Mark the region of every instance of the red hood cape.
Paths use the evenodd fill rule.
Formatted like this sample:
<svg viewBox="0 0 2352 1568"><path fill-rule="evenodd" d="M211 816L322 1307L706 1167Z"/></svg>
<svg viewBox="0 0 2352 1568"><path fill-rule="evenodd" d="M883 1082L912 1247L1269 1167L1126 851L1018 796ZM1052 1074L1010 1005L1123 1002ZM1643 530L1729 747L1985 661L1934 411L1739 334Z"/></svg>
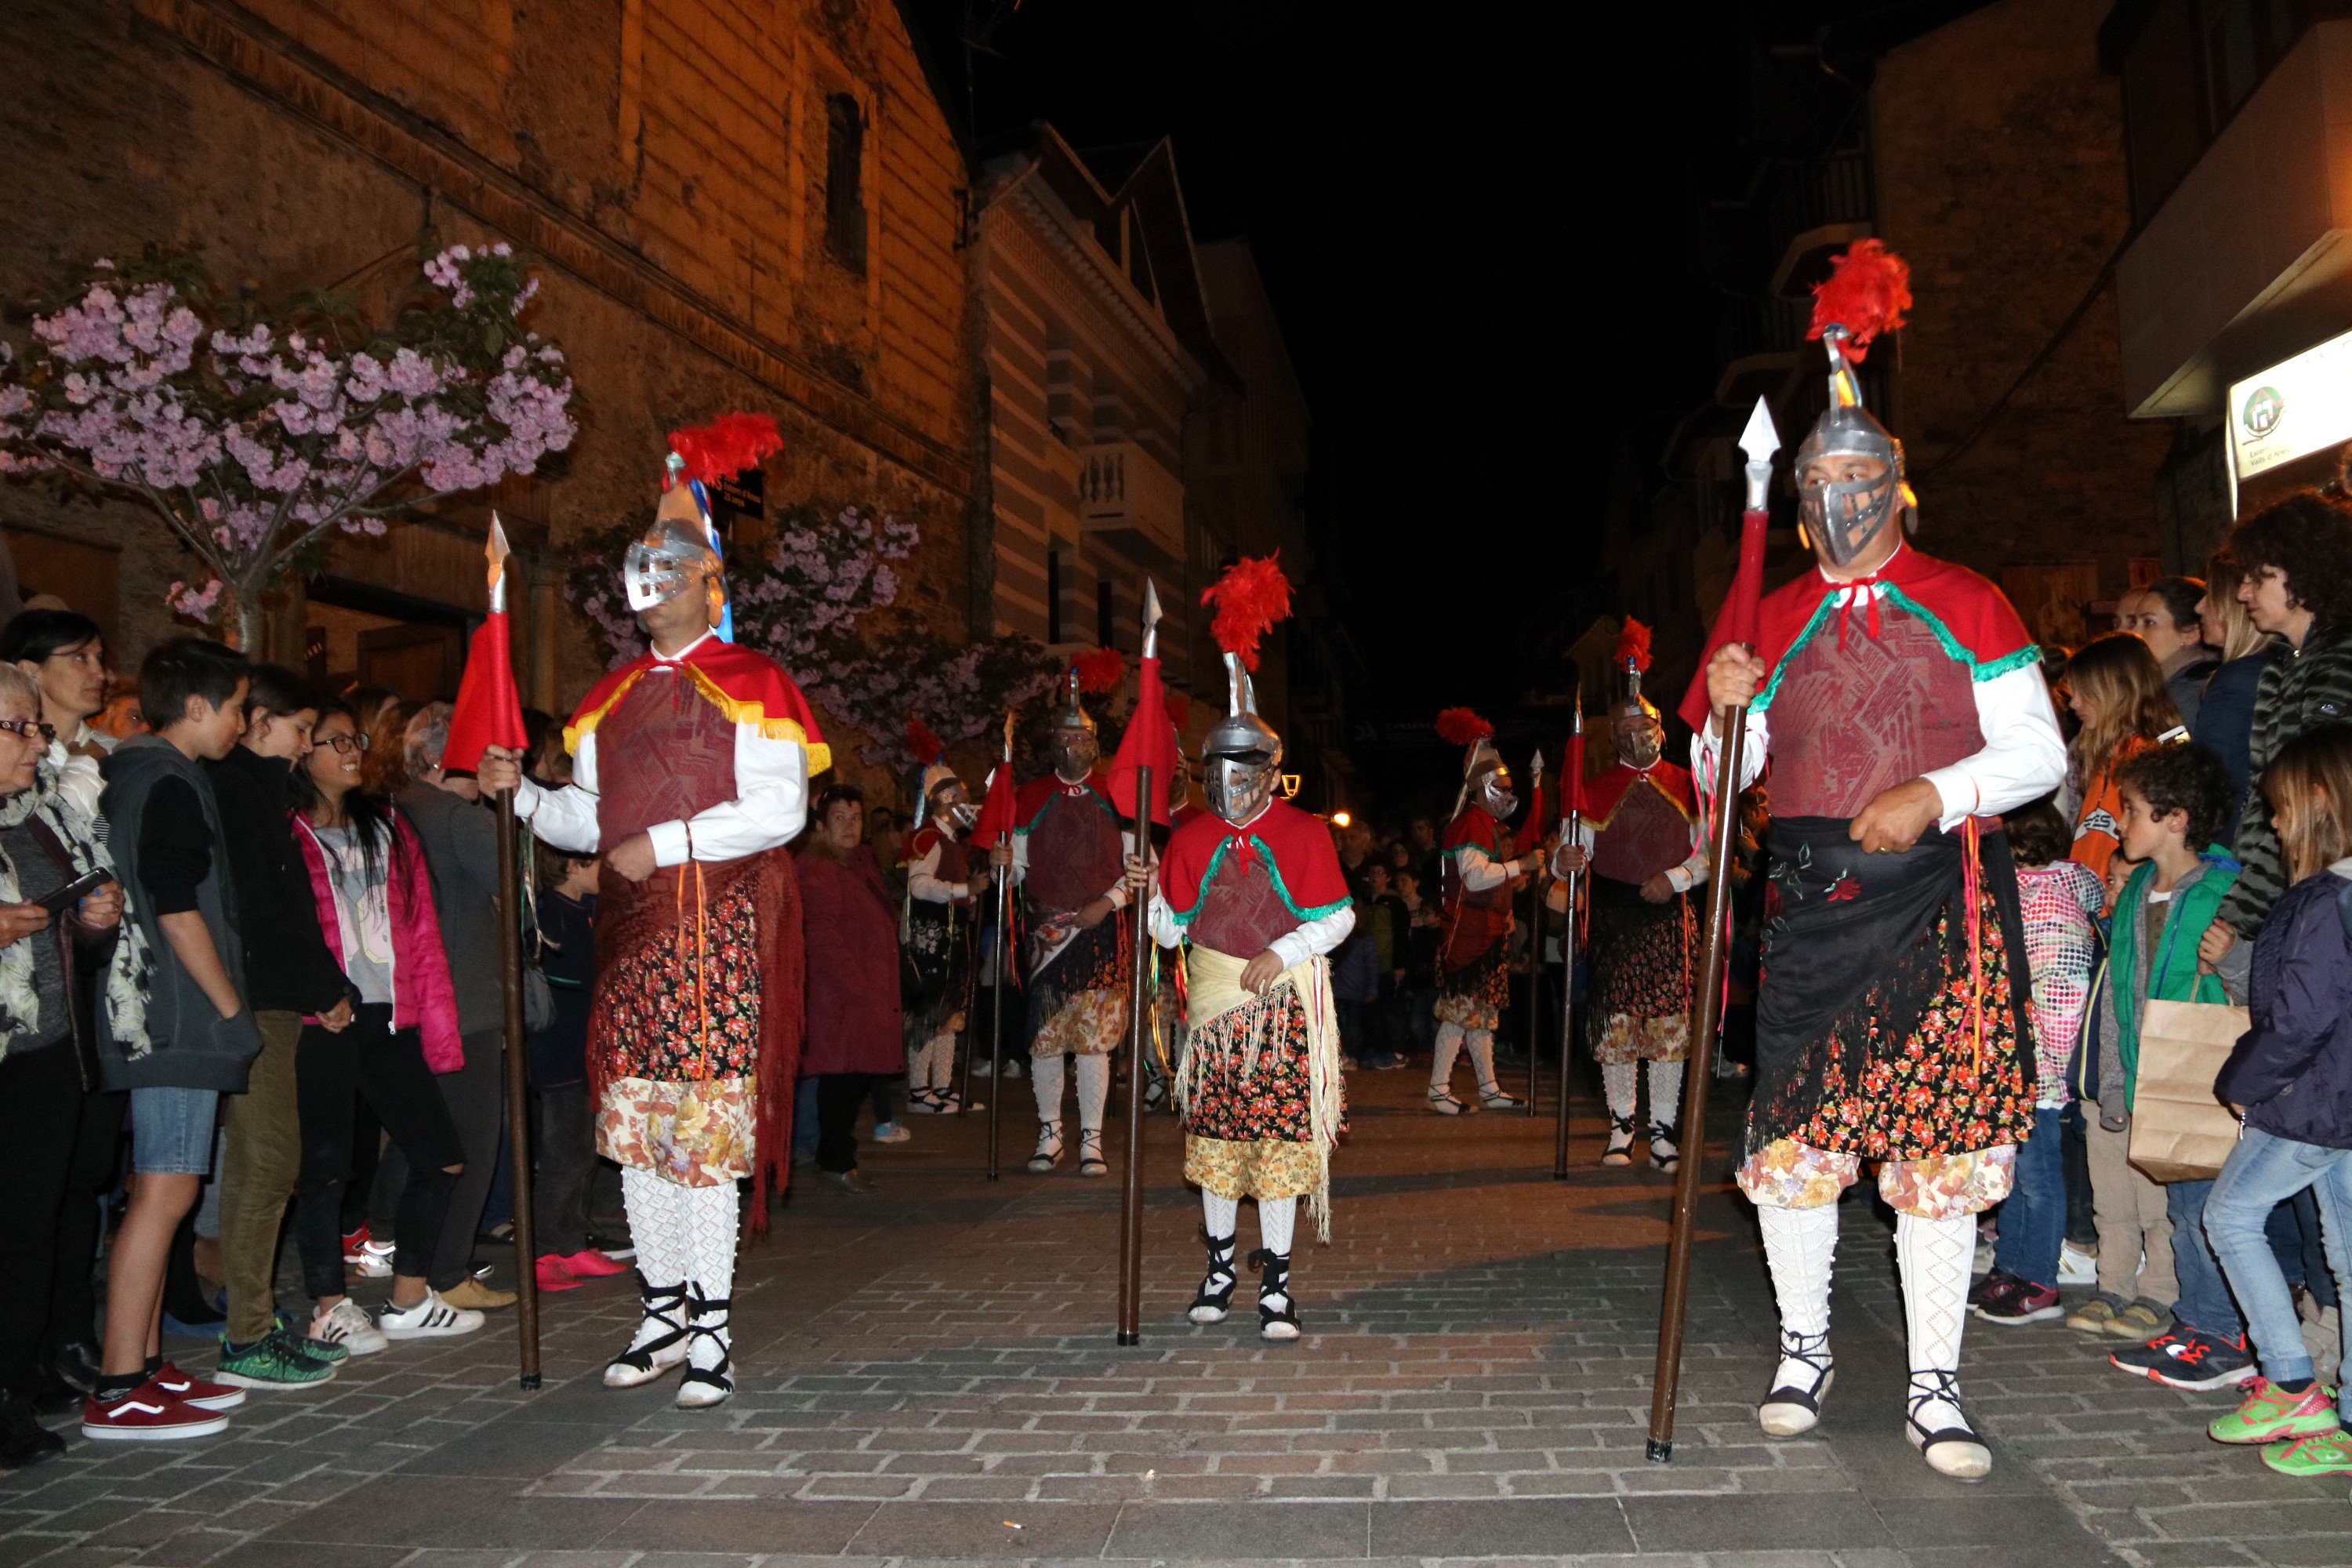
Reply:
<svg viewBox="0 0 2352 1568"><path fill-rule="evenodd" d="M1174 830L1162 858L1160 889L1179 925L1188 924L1198 910L1201 893L1228 853L1255 853L1268 865L1276 891L1290 912L1303 922L1328 916L1351 902L1344 874L1328 828L1319 817L1276 800L1245 827L1236 829L1213 815L1203 814Z"/></svg>
<svg viewBox="0 0 2352 1568"><path fill-rule="evenodd" d="M807 749L807 773L813 777L831 767L830 751L803 694L780 665L766 656L713 636L696 645L676 664L691 678L698 691L733 721L756 723L766 737L799 742ZM563 733L567 750L576 753L581 737L593 732L603 718L642 677L665 662L647 653L608 673L589 692Z"/></svg>
<svg viewBox="0 0 2352 1568"><path fill-rule="evenodd" d="M1969 667L1974 680L1983 681L2040 661L2040 652L2008 600L1991 582L1967 568L1924 554L1906 543L1869 580L1886 587L1883 599L1927 623L1951 658ZM1765 596L1759 605L1757 653L1771 673L1751 707L1759 714L1769 710L1790 659L1820 634L1836 635L1841 610L1839 591L1853 584L1832 583L1815 567ZM1702 730L1710 716L1705 680L1706 663L1724 639L1717 634L1711 640L1678 712L1694 731ZM1860 600L1850 606L1848 636L1868 635L1868 604Z"/></svg>
<svg viewBox="0 0 2352 1568"><path fill-rule="evenodd" d="M1067 785L1055 774L1049 773L1021 786L1016 796L1014 834L1024 836L1034 829L1040 816L1055 797L1065 793L1088 795L1116 821L1120 820L1114 805L1103 790L1097 775L1078 785Z"/></svg>
<svg viewBox="0 0 2352 1568"><path fill-rule="evenodd" d="M1443 852L1451 856L1466 845L1475 845L1498 863L1515 858L1515 839L1507 825L1497 820L1479 804L1473 802L1465 806L1448 826L1442 843Z"/></svg>
<svg viewBox="0 0 2352 1568"><path fill-rule="evenodd" d="M1605 829L1632 788L1645 783L1672 803L1690 823L1700 821L1700 811L1689 773L1663 760L1645 771L1638 771L1618 761L1587 783L1584 801L1585 825L1596 831Z"/></svg>

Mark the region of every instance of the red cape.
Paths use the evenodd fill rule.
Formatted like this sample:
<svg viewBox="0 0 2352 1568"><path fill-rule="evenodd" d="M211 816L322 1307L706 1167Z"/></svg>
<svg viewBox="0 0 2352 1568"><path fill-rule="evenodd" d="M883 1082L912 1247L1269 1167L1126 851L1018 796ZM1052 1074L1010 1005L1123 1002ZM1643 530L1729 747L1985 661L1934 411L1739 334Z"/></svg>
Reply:
<svg viewBox="0 0 2352 1568"><path fill-rule="evenodd" d="M755 722L768 737L799 742L807 749L807 773L813 777L831 767L830 751L801 691L779 664L769 657L713 636L696 645L677 663L690 675L698 691L735 722ZM564 732L566 749L576 753L580 738L593 731L604 716L646 673L664 662L647 653L608 673L585 697Z"/></svg>
<svg viewBox="0 0 2352 1568"><path fill-rule="evenodd" d="M1973 679L1983 681L2039 660L2040 654L2012 606L1993 583L1967 568L1923 554L1906 543L1869 580L1887 585L1886 601L1927 622L1951 658L1970 667ZM1755 651L1772 673L1752 706L1755 712L1769 710L1789 660L1823 631L1834 636L1839 616L1838 591L1849 585L1832 582L1811 568L1764 597L1759 605ZM1706 663L1723 639L1712 638L1678 712L1694 731L1703 729L1710 715L1706 686ZM1849 635L1867 635L1868 605L1851 605Z"/></svg>
<svg viewBox="0 0 2352 1568"><path fill-rule="evenodd" d="M1621 762L1614 763L1587 784L1584 801L1585 825L1596 831L1606 828L1632 787L1645 783L1665 797L1689 822L1698 823L1701 815L1689 773L1663 760L1644 772L1635 770Z"/></svg>
<svg viewBox="0 0 2352 1568"><path fill-rule="evenodd" d="M1474 802L1465 806L1448 826L1441 847L1449 855L1465 845L1475 845L1497 863L1516 858L1514 837L1507 824L1498 821L1480 805Z"/></svg>
<svg viewBox="0 0 2352 1568"><path fill-rule="evenodd" d="M1351 902L1347 882L1328 831L1321 818L1278 800L1244 828L1236 829L1214 816L1203 814L1174 830L1162 858L1160 889L1180 923L1187 923L1198 908L1201 893L1224 855L1235 852L1255 852L1270 864L1276 887L1286 908L1302 921L1323 918Z"/></svg>

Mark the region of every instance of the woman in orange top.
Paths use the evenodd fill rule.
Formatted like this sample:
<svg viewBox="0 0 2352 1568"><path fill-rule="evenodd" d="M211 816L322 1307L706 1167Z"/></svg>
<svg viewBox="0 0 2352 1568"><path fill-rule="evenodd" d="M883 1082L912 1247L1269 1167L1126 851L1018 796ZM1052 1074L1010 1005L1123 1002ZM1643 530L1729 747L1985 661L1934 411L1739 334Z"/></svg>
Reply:
<svg viewBox="0 0 2352 1568"><path fill-rule="evenodd" d="M2067 701L2082 725L2070 745L2071 763L2083 786L2082 804L2076 817L2071 858L2104 879L2119 842L2120 800L2115 777L2122 763L2152 745L2185 735L2177 708L2168 692L2162 668L2147 644L2134 635L2116 634L2095 638L2073 658L2066 668Z"/></svg>

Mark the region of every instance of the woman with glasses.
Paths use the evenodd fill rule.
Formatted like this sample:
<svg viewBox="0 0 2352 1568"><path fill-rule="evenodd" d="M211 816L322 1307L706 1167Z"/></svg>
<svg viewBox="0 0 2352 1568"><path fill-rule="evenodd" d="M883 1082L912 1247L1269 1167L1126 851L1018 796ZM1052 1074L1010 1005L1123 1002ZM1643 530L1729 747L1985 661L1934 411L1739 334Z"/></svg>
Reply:
<svg viewBox="0 0 2352 1568"><path fill-rule="evenodd" d="M426 1277L465 1155L433 1074L460 1066L462 1051L454 997L426 868L415 833L388 799L361 786L367 742L349 707L325 705L312 734L312 750L295 777L295 841L308 868L322 935L357 996L352 1024L337 1032L316 1018L306 1020L296 1057L303 1153L295 1225L306 1289L317 1303L308 1334L361 1355L383 1351L389 1340L467 1334L482 1326L481 1313L450 1307L428 1288ZM355 1100L362 1099L410 1163L397 1218L392 1300L374 1321L345 1294L341 1214L343 1186L351 1173Z"/></svg>
<svg viewBox="0 0 2352 1568"><path fill-rule="evenodd" d="M96 818L102 783L97 763L113 748L114 738L92 728L89 721L105 707L108 676L101 627L88 616L63 609L28 609L13 617L0 631L0 658L26 675L39 695L35 717L47 726L41 740L60 792L87 816Z"/></svg>

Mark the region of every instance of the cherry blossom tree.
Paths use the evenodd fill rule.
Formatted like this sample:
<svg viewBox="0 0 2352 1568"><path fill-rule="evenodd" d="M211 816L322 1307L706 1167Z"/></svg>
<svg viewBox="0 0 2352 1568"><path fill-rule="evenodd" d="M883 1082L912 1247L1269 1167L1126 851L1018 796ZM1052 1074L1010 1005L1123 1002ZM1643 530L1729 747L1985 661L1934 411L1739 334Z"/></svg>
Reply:
<svg viewBox="0 0 2352 1568"><path fill-rule="evenodd" d="M123 266L101 260L67 294L33 312L29 344L0 343L0 475L49 475L142 501L158 513L203 563L206 581L172 584L172 607L197 620L230 624L241 647L257 650L262 595L289 569L310 564L332 530L372 535L425 503L527 473L573 440L572 388L561 351L519 323L539 288L505 243L477 249L460 244L432 256L388 325L372 325L345 305L313 295L271 315L217 294L193 257L156 250Z"/></svg>

